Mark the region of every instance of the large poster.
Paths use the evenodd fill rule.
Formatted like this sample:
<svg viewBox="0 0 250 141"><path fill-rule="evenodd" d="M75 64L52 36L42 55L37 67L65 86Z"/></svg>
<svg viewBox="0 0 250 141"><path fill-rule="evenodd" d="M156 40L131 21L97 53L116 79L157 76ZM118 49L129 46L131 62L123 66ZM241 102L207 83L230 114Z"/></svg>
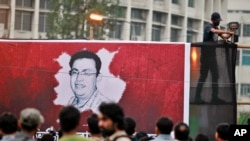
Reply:
<svg viewBox="0 0 250 141"><path fill-rule="evenodd" d="M86 118L92 113L98 113L98 107L101 102L117 102L123 107L126 115L135 119L137 123L136 131L145 131L149 133L154 133L155 121L161 116L167 116L173 119L174 122L184 121L188 123L189 95L189 81L190 69L189 64L190 44L178 43L131 42L106 42L71 40L0 40L0 73L1 77L0 86L0 112L9 111L15 113L18 117L20 110L26 107L34 107L40 110L45 118L45 122L40 129L43 130L51 126L58 130L59 126L57 118L60 108L65 105L73 105L81 111L82 115L81 124L78 131L87 131Z"/></svg>

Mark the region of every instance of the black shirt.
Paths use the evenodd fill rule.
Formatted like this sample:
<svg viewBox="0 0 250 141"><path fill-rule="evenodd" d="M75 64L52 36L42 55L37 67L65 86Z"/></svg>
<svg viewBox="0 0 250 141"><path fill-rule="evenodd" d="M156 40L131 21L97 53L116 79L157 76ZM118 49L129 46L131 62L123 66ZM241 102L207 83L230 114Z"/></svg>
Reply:
<svg viewBox="0 0 250 141"><path fill-rule="evenodd" d="M213 25L214 24L210 23L206 25L204 29L203 40L203 42L215 42L218 41L218 34L216 34L212 32L211 31L212 28L217 29L218 29L218 27ZM205 56L209 57L217 55L216 54L216 49L215 51L216 47L214 46L205 46L201 47L201 55L205 57ZM203 43L205 44L207 43Z"/></svg>

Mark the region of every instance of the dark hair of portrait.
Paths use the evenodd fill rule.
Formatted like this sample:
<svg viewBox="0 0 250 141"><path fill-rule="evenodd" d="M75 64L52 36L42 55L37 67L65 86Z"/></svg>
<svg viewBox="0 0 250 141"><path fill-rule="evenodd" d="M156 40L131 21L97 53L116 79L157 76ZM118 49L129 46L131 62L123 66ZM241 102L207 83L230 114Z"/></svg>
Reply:
<svg viewBox="0 0 250 141"><path fill-rule="evenodd" d="M71 69L73 65L75 60L86 58L89 59L93 59L95 62L97 76L100 72L101 65L101 61L99 57L94 53L86 50L82 50L82 51L77 52L71 56L71 57L69 64Z"/></svg>
<svg viewBox="0 0 250 141"><path fill-rule="evenodd" d="M61 129L62 131L67 132L74 130L79 125L81 114L80 116L80 111L76 108L75 107L70 105L70 106L63 107L59 114L59 117Z"/></svg>

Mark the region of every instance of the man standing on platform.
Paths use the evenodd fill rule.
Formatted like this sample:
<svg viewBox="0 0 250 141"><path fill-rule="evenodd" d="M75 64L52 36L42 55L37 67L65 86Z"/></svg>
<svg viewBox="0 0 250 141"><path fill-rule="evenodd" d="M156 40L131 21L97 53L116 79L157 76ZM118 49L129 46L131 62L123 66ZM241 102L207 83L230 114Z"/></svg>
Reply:
<svg viewBox="0 0 250 141"><path fill-rule="evenodd" d="M200 66L200 76L198 82L197 89L196 87L195 99L194 103L200 104L204 104L206 103L201 97L201 92L209 71L211 72L212 78L212 98L211 102L216 103L226 103L225 101L219 98L218 97L218 80L219 76L218 71L218 66L216 56L216 47L207 46L203 46L202 48L201 46ZM204 29L203 41L205 45L207 41L208 42L214 42L218 41L218 36L225 40L229 39L234 32L230 31L220 30L218 27L220 23L220 21L222 21L220 14L216 12L214 12L211 16L211 23L207 24Z"/></svg>

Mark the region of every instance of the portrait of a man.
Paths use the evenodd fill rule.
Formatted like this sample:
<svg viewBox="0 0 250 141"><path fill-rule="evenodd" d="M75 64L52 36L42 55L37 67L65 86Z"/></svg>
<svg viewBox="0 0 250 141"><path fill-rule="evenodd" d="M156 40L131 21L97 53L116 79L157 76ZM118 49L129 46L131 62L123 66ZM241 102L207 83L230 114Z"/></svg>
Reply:
<svg viewBox="0 0 250 141"><path fill-rule="evenodd" d="M98 77L100 73L101 64L101 60L96 54L86 50L82 50L72 55L69 63L70 67L69 76L70 74L70 85L74 95L75 96L71 97L68 104L74 106L80 110L80 111L84 111L90 109L97 109L99 105L103 102L111 102L111 100L103 95L100 91L99 92L96 85Z"/></svg>

